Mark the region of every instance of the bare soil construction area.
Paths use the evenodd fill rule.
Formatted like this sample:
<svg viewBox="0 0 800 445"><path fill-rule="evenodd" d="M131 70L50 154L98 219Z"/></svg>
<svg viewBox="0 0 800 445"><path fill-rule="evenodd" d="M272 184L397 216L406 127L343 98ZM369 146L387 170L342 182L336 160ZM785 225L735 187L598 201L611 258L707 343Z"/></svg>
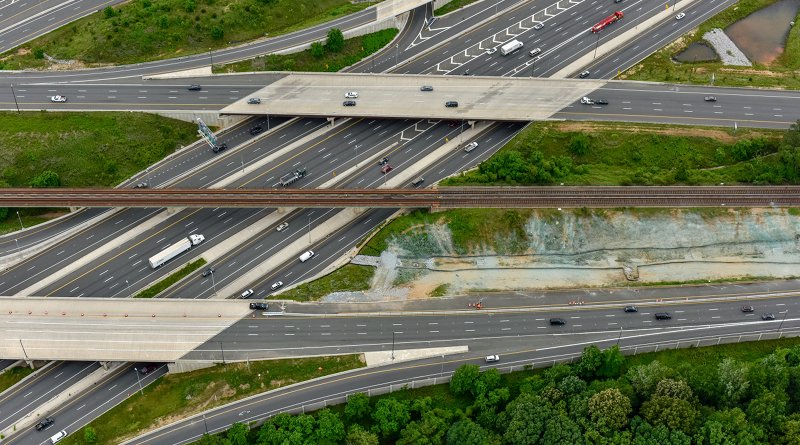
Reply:
<svg viewBox="0 0 800 445"><path fill-rule="evenodd" d="M654 210L631 210L556 212L533 212L522 222L523 232L494 236L488 233L476 233L466 254L454 245L453 238L464 237L463 233L454 234L446 218L433 219L434 223L417 225L387 238L388 248L378 257L356 256L354 263L377 265L371 291L349 294L346 299L424 298L445 284L448 294L458 294L470 291L622 286L758 278L786 278L800 276L800 213L793 209L740 209Z"/></svg>

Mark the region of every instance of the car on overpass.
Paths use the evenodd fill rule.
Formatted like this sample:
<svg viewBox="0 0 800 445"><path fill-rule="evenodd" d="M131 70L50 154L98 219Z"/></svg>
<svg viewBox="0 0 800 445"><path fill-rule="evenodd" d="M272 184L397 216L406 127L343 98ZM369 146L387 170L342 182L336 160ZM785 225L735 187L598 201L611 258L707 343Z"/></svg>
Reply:
<svg viewBox="0 0 800 445"><path fill-rule="evenodd" d="M264 302L253 302L249 304L249 308L252 310L268 310L269 306L269 304Z"/></svg>
<svg viewBox="0 0 800 445"><path fill-rule="evenodd" d="M352 100L347 100L343 102L343 106L354 106L356 105L356 101Z"/></svg>
<svg viewBox="0 0 800 445"><path fill-rule="evenodd" d="M345 93L344 97L347 99L355 99L359 97L359 96L358 92L353 91Z"/></svg>
<svg viewBox="0 0 800 445"><path fill-rule="evenodd" d="M456 101L448 101L445 103L445 107L458 107L458 102Z"/></svg>
<svg viewBox="0 0 800 445"><path fill-rule="evenodd" d="M427 92L433 91L434 90L433 86L428 85L424 85L420 87L420 91Z"/></svg>
<svg viewBox="0 0 800 445"><path fill-rule="evenodd" d="M62 95L56 95L50 97L50 101L55 103L62 102L67 102L67 97Z"/></svg>
<svg viewBox="0 0 800 445"><path fill-rule="evenodd" d="M251 97L253 98L249 98L247 102L249 104L259 104L261 103L261 99L257 97Z"/></svg>

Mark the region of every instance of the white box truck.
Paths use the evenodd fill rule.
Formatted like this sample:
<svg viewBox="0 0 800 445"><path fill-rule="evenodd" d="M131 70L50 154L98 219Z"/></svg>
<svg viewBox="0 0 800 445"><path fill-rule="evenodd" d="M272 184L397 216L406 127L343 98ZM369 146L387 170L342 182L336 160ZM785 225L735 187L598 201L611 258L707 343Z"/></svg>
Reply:
<svg viewBox="0 0 800 445"><path fill-rule="evenodd" d="M149 263L151 268L155 269L161 266L170 260L187 251L204 241L204 236L199 234L193 234L185 238L183 238L169 246L149 259Z"/></svg>
<svg viewBox="0 0 800 445"><path fill-rule="evenodd" d="M515 39L504 44L500 49L501 55L505 56L513 52L518 50L523 47L523 43Z"/></svg>

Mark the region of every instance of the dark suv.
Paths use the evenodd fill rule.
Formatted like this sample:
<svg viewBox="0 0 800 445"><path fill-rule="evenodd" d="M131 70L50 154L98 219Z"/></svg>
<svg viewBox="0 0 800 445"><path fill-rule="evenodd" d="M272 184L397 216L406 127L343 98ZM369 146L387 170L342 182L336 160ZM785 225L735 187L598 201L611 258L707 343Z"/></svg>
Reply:
<svg viewBox="0 0 800 445"><path fill-rule="evenodd" d="M655 313L654 315L656 320L668 320L672 318L670 314L665 312L661 312L659 313Z"/></svg>
<svg viewBox="0 0 800 445"><path fill-rule="evenodd" d="M222 144L214 146L212 149L212 150L214 153L218 153L227 149L227 144L223 143Z"/></svg>
<svg viewBox="0 0 800 445"><path fill-rule="evenodd" d="M458 107L458 102L456 101L448 101L445 103L445 107Z"/></svg>
<svg viewBox="0 0 800 445"><path fill-rule="evenodd" d="M53 419L48 417L44 419L35 425L35 429L38 431L41 431L45 429L54 423Z"/></svg>
<svg viewBox="0 0 800 445"><path fill-rule="evenodd" d="M204 270L201 275L203 277L207 277L216 271L212 268L208 268Z"/></svg>
<svg viewBox="0 0 800 445"><path fill-rule="evenodd" d="M138 372L143 375L146 375L154 371L158 368L158 366L154 364L147 364L138 369Z"/></svg>
<svg viewBox="0 0 800 445"><path fill-rule="evenodd" d="M268 310L269 305L267 304L269 303L259 302L254 302L249 304L249 308L252 310Z"/></svg>
<svg viewBox="0 0 800 445"><path fill-rule="evenodd" d="M551 325L565 325L566 323L566 321L562 318L551 318L550 317L549 322Z"/></svg>
<svg viewBox="0 0 800 445"><path fill-rule="evenodd" d="M257 135L263 132L263 127L259 126L255 126L249 130L249 133L252 135Z"/></svg>

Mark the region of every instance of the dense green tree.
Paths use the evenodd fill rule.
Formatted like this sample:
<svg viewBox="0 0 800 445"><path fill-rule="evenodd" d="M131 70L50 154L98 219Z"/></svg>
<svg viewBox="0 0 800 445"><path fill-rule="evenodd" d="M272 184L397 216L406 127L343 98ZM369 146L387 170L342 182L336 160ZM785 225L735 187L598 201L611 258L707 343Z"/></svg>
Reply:
<svg viewBox="0 0 800 445"><path fill-rule="evenodd" d="M370 413L370 399L365 393L356 393L349 397L345 406L345 415L349 421L356 422L362 419Z"/></svg>
<svg viewBox="0 0 800 445"><path fill-rule="evenodd" d="M351 426L345 439L345 443L348 445L379 445L379 440L377 435L371 432L364 430L360 425L356 424Z"/></svg>
<svg viewBox="0 0 800 445"><path fill-rule="evenodd" d="M564 379L575 374L575 372L571 366L561 363L559 363L547 369L543 372L544 378L546 381L541 387L545 386L547 382L557 385Z"/></svg>
<svg viewBox="0 0 800 445"><path fill-rule="evenodd" d="M507 406L507 412L509 416L509 421L504 433L503 438L504 442L513 445L536 445L542 443L541 440L545 430L545 424L554 414L550 404L545 400L537 395L529 394L521 394Z"/></svg>
<svg viewBox="0 0 800 445"><path fill-rule="evenodd" d="M633 436L633 445L691 445L691 437L680 431L672 431L665 426L661 425L657 426L653 426L646 421L637 416L631 420L631 429Z"/></svg>
<svg viewBox="0 0 800 445"><path fill-rule="evenodd" d="M654 393L655 396L670 397L692 402L694 399L694 395L692 389L685 381L668 378L657 383L655 392Z"/></svg>
<svg viewBox="0 0 800 445"><path fill-rule="evenodd" d="M394 435L404 428L410 420L409 406L406 402L397 400L393 398L383 398L376 403L372 413L372 418L378 430L383 437L389 437Z"/></svg>
<svg viewBox="0 0 800 445"><path fill-rule="evenodd" d="M799 120L792 124L791 124L788 130L786 130L783 136L783 145L790 147L796 147L800 148L800 120Z"/></svg>
<svg viewBox="0 0 800 445"><path fill-rule="evenodd" d="M571 375L563 378L558 385L558 387L565 395L569 396L573 395L578 394L586 390L587 386L586 382L577 376Z"/></svg>
<svg viewBox="0 0 800 445"><path fill-rule="evenodd" d="M495 428L498 415L504 408L506 403L510 397L510 392L508 387L501 387L478 396L472 406L472 411L476 421L482 426L486 428Z"/></svg>
<svg viewBox="0 0 800 445"><path fill-rule="evenodd" d="M623 394L618 388L610 388L593 395L589 400L589 414L601 432L608 432L620 430L627 424L628 417L632 409L630 399Z"/></svg>
<svg viewBox="0 0 800 445"><path fill-rule="evenodd" d="M601 367L603 360L603 353L597 346L593 345L584 348L584 349L579 360L575 366L575 370L580 377L586 379L591 379L597 376L597 370Z"/></svg>
<svg viewBox="0 0 800 445"><path fill-rule="evenodd" d="M258 436L258 445L281 445L289 443L295 445L311 445L315 444L315 421L313 417L305 414L295 415L291 415L287 413L281 413L270 419L259 429Z"/></svg>
<svg viewBox="0 0 800 445"><path fill-rule="evenodd" d="M325 46L328 51L336 53L342 50L344 46L344 38L343 34L341 30L336 28L329 29L327 36L327 41Z"/></svg>
<svg viewBox="0 0 800 445"><path fill-rule="evenodd" d="M325 54L325 48L323 44L319 42L313 42L311 45L309 50L311 55L316 58L322 58Z"/></svg>
<svg viewBox="0 0 800 445"><path fill-rule="evenodd" d="M786 412L786 396L782 394L780 395L771 391L765 391L751 401L747 408L747 415L748 421L758 424L766 431L777 432L783 423Z"/></svg>
<svg viewBox="0 0 800 445"><path fill-rule="evenodd" d="M747 393L750 384L747 378L748 372L748 368L746 364L737 361L730 358L726 358L719 364L718 371L718 378L721 390L720 399L722 406L729 407L733 407L737 405Z"/></svg>
<svg viewBox="0 0 800 445"><path fill-rule="evenodd" d="M476 397L481 394L484 394L501 386L502 382L502 377L496 368L492 368L481 373L479 377L475 382L471 392Z"/></svg>
<svg viewBox="0 0 800 445"><path fill-rule="evenodd" d="M789 373L785 358L773 353L756 362L749 367L747 379L750 383L750 391L753 396L757 396L765 391L772 391L777 394L786 392L789 384Z"/></svg>
<svg viewBox="0 0 800 445"><path fill-rule="evenodd" d="M559 414L551 417L545 422L545 429L543 434L541 443L546 445L553 444L562 444L581 445L584 443L581 429L576 422L564 415Z"/></svg>
<svg viewBox="0 0 800 445"><path fill-rule="evenodd" d="M339 415L326 408L321 410L317 414L317 435L318 443L323 444L338 444L345 438L345 428L344 424L339 417Z"/></svg>
<svg viewBox="0 0 800 445"><path fill-rule="evenodd" d="M659 381L674 375L674 371L670 368L655 360L646 365L635 366L628 370L626 376L639 396L643 398L649 398L656 388Z"/></svg>
<svg viewBox="0 0 800 445"><path fill-rule="evenodd" d="M449 411L441 409L435 409L423 413L420 420L411 422L401 431L400 437L396 443L398 445L439 445L443 443L448 430L450 426L450 420L453 415Z"/></svg>
<svg viewBox="0 0 800 445"><path fill-rule="evenodd" d="M197 441L197 445L222 445L222 438L218 435L205 434Z"/></svg>
<svg viewBox="0 0 800 445"><path fill-rule="evenodd" d="M643 417L654 426L662 425L672 430L679 430L689 434L693 433L700 415L699 411L687 400L675 397L654 395L651 399L643 403L640 411Z"/></svg>
<svg viewBox="0 0 800 445"><path fill-rule="evenodd" d="M762 429L755 425L749 424L743 411L738 408L733 408L714 412L704 424L699 434L694 437L698 445L754 445L759 444L765 439L765 435Z"/></svg>
<svg viewBox="0 0 800 445"><path fill-rule="evenodd" d="M620 376L621 369L625 361L625 358L620 351L618 346L616 345L603 351L602 356L602 361L601 365L597 371L597 376L608 379L611 378L616 378Z"/></svg>
<svg viewBox="0 0 800 445"><path fill-rule="evenodd" d="M468 419L464 419L453 424L448 430L446 436L446 445L484 445L489 443L489 432L477 424Z"/></svg>
<svg viewBox="0 0 800 445"><path fill-rule="evenodd" d="M248 445L248 437L249 429L247 425L237 422L231 425L226 434L226 438L230 445Z"/></svg>
<svg viewBox="0 0 800 445"><path fill-rule="evenodd" d="M473 392L477 381L480 377L480 371L477 365L466 364L459 367L453 374L449 385L451 392L455 395L465 395Z"/></svg>
<svg viewBox="0 0 800 445"><path fill-rule="evenodd" d="M800 414L795 413L785 419L781 426L781 433L777 435L778 442L782 445L800 445Z"/></svg>
<svg viewBox="0 0 800 445"><path fill-rule="evenodd" d="M61 183L59 175L55 172L47 170L41 173L32 179L30 183L31 187L38 188L59 187Z"/></svg>

